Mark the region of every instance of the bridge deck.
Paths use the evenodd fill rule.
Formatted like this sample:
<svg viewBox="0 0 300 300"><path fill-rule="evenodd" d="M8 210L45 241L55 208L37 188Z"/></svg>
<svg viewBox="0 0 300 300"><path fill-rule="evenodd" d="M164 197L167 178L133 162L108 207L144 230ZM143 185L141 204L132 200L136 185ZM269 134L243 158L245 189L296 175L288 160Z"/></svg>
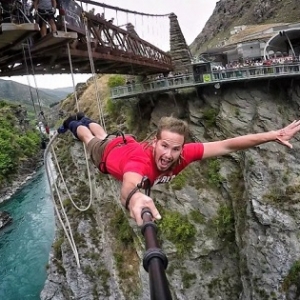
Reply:
<svg viewBox="0 0 300 300"><path fill-rule="evenodd" d="M31 51L34 52L38 50L43 50L47 49L48 52L50 47L51 48L57 48L57 47L75 40L77 39L77 33L73 32L70 32L58 31L55 33L51 33L47 34L44 38L41 39L32 46Z"/></svg>
<svg viewBox="0 0 300 300"><path fill-rule="evenodd" d="M1 24L0 25L0 50L1 52L5 51L9 49L13 50L17 50L17 49L23 41L32 35L38 32L39 28L38 24L28 23L21 24L7 23L3 23Z"/></svg>
<svg viewBox="0 0 300 300"><path fill-rule="evenodd" d="M226 70L225 72L214 72L200 75L196 81L193 74L188 74L180 76L164 78L137 84L129 84L125 86L121 86L111 89L111 99L126 99L141 95L142 94L150 94L186 88L209 85L214 85L229 82L236 82L253 80L278 78L289 77L300 77L300 62L287 65L281 65L253 67L248 67L237 69Z"/></svg>

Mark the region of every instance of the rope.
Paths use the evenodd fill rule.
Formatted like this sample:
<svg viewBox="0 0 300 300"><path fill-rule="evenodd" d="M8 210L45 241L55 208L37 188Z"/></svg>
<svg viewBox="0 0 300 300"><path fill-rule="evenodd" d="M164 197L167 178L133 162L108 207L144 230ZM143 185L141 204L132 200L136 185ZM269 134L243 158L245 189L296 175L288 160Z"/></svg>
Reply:
<svg viewBox="0 0 300 300"><path fill-rule="evenodd" d="M37 119L37 114L34 102L33 95L31 88L31 86L29 78L29 72L27 60L26 55L24 44L22 44L23 55L25 66L27 76L26 76L29 89L31 101L32 101L34 111L36 119Z"/></svg>
<svg viewBox="0 0 300 300"><path fill-rule="evenodd" d="M90 207L92 203L92 196L91 198L92 193L90 193L90 200L88 204L85 208L81 208L78 206L76 204L73 200L65 181L63 175L55 152L53 148L52 155L54 156L54 160L55 160L58 171L64 185L69 198L71 202L76 209L81 212L87 211ZM91 187L91 181L89 181L90 185L90 191L92 190ZM90 175L89 174L89 179L90 179ZM89 170L89 168L87 169ZM87 172L89 173L89 171ZM87 157L86 158L87 160Z"/></svg>
<svg viewBox="0 0 300 300"><path fill-rule="evenodd" d="M89 168L88 157L87 151L85 145L84 146L84 150L88 175L90 191L90 197L88 205L84 208L79 208L73 200L71 195L68 189L64 179L55 154L53 152L55 160L57 161L57 165L60 175L62 179L68 195L69 197L71 202L76 209L82 212L83 212L89 209L92 203L93 197L92 192L92 188L91 176ZM72 63L71 53L69 44L68 42L67 47L68 57L72 81L74 94L75 98L77 111L79 112L79 103L76 90L75 83L73 68ZM65 32L67 32L67 26L65 21L65 17L63 15L63 19Z"/></svg>
<svg viewBox="0 0 300 300"><path fill-rule="evenodd" d="M86 34L87 40L88 51L91 69L93 79L94 83L96 98L99 116L100 122L100 124L106 132L106 127L104 115L101 101L99 96L99 92L97 80L93 57L91 46L90 32L87 25L87 18L84 17ZM115 181L113 181L111 177L109 178L113 186L116 193L117 194L118 194L117 189L117 185Z"/></svg>
<svg viewBox="0 0 300 300"><path fill-rule="evenodd" d="M58 172L68 196L72 204L78 211L82 212L86 211L91 207L93 198L92 192L92 188L91 177L88 160L88 157L85 145L84 144L84 149L88 174L90 192L90 196L88 205L84 208L79 207L74 201L70 193L63 175L54 149L52 146L52 144L57 137L57 132L53 137L46 148L44 155L44 163L46 167L46 172L49 185L50 186L51 196L58 219L65 233L69 243L72 251L74 254L78 268L80 268L80 262L78 253L75 241L74 241L72 229L70 225L69 219L64 208L64 207L60 192L56 184L56 180L52 180L57 195L64 220L62 219L61 214L58 207L53 194L51 180L51 174L48 168L48 162L47 157L51 145L51 152L53 156ZM77 110L79 111L79 106L76 88L75 85L74 75L72 63L71 53L69 44L67 44L67 49L71 75L72 79L73 87ZM64 28L66 32L67 30L66 23L63 15ZM65 222L68 226L66 228Z"/></svg>
<svg viewBox="0 0 300 300"><path fill-rule="evenodd" d="M71 202L76 209L83 212L89 209L92 203L93 198L92 195L92 188L91 177L88 160L88 157L85 145L84 146L85 155L88 174L90 191L90 199L88 205L84 208L78 207L73 200L71 195L68 189L59 164L57 157L52 145L58 134L56 132L46 148L44 155L44 161L46 168L47 177L49 185L51 187L51 175L49 171L48 166L47 156L51 147L52 154L54 158L59 175L60 176L68 196ZM61 210L61 214L60 212L55 200L52 189L50 188L51 194L57 216L67 237L67 238L75 257L77 265L80 269L80 264L79 257L75 241L74 240L72 231L68 217L65 211L59 190L56 183L56 180L52 180L54 183L55 190L58 196L59 201ZM100 122L102 127L106 131L103 111L100 100L94 63L92 53L91 45L90 32L87 25L87 19L84 17L86 33L88 49L90 63L93 76L94 84L96 92L96 96L99 113ZM69 44L67 44L67 49L74 92L77 110L79 111L79 107L77 94L76 90L70 48ZM63 216L68 227L66 227L61 215L62 212ZM66 23L63 17L65 31L67 31ZM113 185L116 191L116 184Z"/></svg>
<svg viewBox="0 0 300 300"><path fill-rule="evenodd" d="M84 17L85 30L86 34L88 51L89 58L92 76L94 84L95 90L95 94L98 108L100 121L100 124L103 128L105 132L106 130L106 125L105 125L103 109L101 103L99 95L99 91L97 82L97 78L95 68L92 51L91 46L91 41L90 32L88 28L88 24L87 19L88 18Z"/></svg>
<svg viewBox="0 0 300 300"><path fill-rule="evenodd" d="M86 36L87 40L88 51L91 69L95 89L96 97L97 104L98 108L100 123L104 130L106 131L106 127L103 110L99 95L99 91L97 81L94 63L92 51L91 46L90 32L88 28L87 19L84 15L84 20ZM109 179L113 186L115 192L120 198L120 192L117 191L117 185L116 181L109 177ZM122 210L123 208L123 212L125 212L125 210L123 206L121 205ZM120 187L118 190L120 191Z"/></svg>
<svg viewBox="0 0 300 300"><path fill-rule="evenodd" d="M31 65L31 69L34 81L35 87L35 89L37 97L38 105L39 103L40 112L42 112L41 106L39 93L37 85L37 83L34 70L34 66L32 58L31 51L29 45L28 46L28 53Z"/></svg>
<svg viewBox="0 0 300 300"><path fill-rule="evenodd" d="M109 5L104 3L100 3L95 1L89 0L80 0L81 4L82 2L84 3L91 4L97 6L103 7L104 9L106 8L120 11L128 13L140 15L144 16L157 17L167 17L171 14L170 13L166 14L151 14L135 11L122 8L114 6Z"/></svg>
<svg viewBox="0 0 300 300"><path fill-rule="evenodd" d="M38 122L38 126L42 142L42 147L44 147L43 144L45 142L44 137L44 133L42 130L42 126L41 128L35 105L32 91L31 84L29 78L29 73L27 60L25 48L23 43L22 45L23 55L25 66L26 71L27 75L27 81L30 95L34 111L36 121ZM45 118L43 111L42 113L40 102L39 103L40 110L40 114L44 119L46 124L44 124L44 128L47 134L49 133L48 129L48 125ZM29 49L29 43L27 40L27 48ZM37 92L37 88L36 86L36 90ZM31 50L27 50L29 51Z"/></svg>
<svg viewBox="0 0 300 300"><path fill-rule="evenodd" d="M80 268L80 264L79 257L76 245L71 228L71 226L65 210L63 206L63 204L56 182L51 176L51 172L49 170L48 160L47 158L51 147L52 153L55 153L53 148L52 145L58 134L56 132L53 137L50 140L45 150L44 155L44 161L45 167L48 183L50 187L50 192L56 214L59 220L66 235L72 250L74 254L77 266ZM52 183L53 181L54 186L60 203L62 214L64 217L68 227L68 229L65 225L64 221L63 221L58 207L55 200L52 188ZM56 163L58 163L56 158Z"/></svg>

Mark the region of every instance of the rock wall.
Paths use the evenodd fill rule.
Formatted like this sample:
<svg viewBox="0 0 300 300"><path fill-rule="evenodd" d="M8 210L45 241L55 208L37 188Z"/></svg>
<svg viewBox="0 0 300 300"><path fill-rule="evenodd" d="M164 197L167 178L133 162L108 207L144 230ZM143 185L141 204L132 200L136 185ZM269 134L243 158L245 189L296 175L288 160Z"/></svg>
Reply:
<svg viewBox="0 0 300 300"><path fill-rule="evenodd" d="M217 159L210 159L195 163L169 184L156 186L151 191L163 218L159 223L159 231L163 249L170 260L167 272L173 299L188 300L192 299L257 300L273 299L284 300L299 300L300 254L299 218L300 169L299 136L293 141L294 149L288 149L274 142L266 144ZM59 226L49 265L47 281L40 299L150 299L148 276L140 264L145 244L139 230L132 222L128 223L123 219L118 201L118 184L107 176L93 173L92 187L94 203L87 212L79 213L65 199L65 204L75 235L81 261L81 269L77 268L70 248ZM298 118L300 103L300 82L284 80L224 85L216 91L213 87L204 87L195 92L189 91L152 97L152 106L148 105L149 132L154 129L160 117L171 114L186 119L190 125L192 139L203 142L222 139L248 133L277 129ZM71 140L60 140L59 150L70 151L72 159L65 153L59 153L65 158L61 162L64 170L72 170L67 177L76 201L82 205L87 205L89 188L87 184L85 163L82 157L82 146ZM147 103L144 97L142 103Z"/></svg>

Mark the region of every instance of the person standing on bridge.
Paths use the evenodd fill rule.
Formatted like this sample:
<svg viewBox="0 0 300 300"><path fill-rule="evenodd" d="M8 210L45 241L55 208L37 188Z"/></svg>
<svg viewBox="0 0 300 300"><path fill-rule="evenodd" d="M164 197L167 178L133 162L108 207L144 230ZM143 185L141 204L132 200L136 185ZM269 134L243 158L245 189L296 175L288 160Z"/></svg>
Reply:
<svg viewBox="0 0 300 300"><path fill-rule="evenodd" d="M188 126L185 121L171 117L163 117L159 122L155 137L152 141L144 143L138 143L132 135L125 135L120 132L116 135L108 135L99 124L84 116L83 112L76 115L72 116L65 120L62 126L57 130L59 134L65 133L69 129L76 138L82 141L86 146L91 159L97 168L103 173L110 174L118 180L122 181L121 194L121 202L129 211L131 217L135 219L138 225L142 225L141 212L144 207L149 207L153 215L154 219L162 219L152 199L138 190L137 186L142 182L145 175L150 181L151 185L169 182L187 166L194 161L225 155L235 151L244 150L268 142L277 142L292 149L292 145L288 142L294 135L300 131L300 121L294 121L283 129L260 133L246 135L219 141L203 143L187 143L189 132Z"/></svg>
<svg viewBox="0 0 300 300"><path fill-rule="evenodd" d="M51 32L57 32L54 15L55 15L57 5L56 0L34 0L34 9L38 16L37 21L38 25L39 23L41 36L43 38L47 33L47 23L48 21L51 29Z"/></svg>

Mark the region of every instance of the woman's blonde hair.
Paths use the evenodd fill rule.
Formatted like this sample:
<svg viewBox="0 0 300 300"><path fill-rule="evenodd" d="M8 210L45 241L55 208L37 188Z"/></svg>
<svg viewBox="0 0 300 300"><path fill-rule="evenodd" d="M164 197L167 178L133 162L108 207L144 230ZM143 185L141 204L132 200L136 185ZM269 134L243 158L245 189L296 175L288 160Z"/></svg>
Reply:
<svg viewBox="0 0 300 300"><path fill-rule="evenodd" d="M189 135L189 130L187 122L184 121L180 119L175 118L171 116L169 117L162 117L159 122L158 125L156 136L157 139L161 139L161 134L164 130L184 136L184 144L187 140Z"/></svg>

